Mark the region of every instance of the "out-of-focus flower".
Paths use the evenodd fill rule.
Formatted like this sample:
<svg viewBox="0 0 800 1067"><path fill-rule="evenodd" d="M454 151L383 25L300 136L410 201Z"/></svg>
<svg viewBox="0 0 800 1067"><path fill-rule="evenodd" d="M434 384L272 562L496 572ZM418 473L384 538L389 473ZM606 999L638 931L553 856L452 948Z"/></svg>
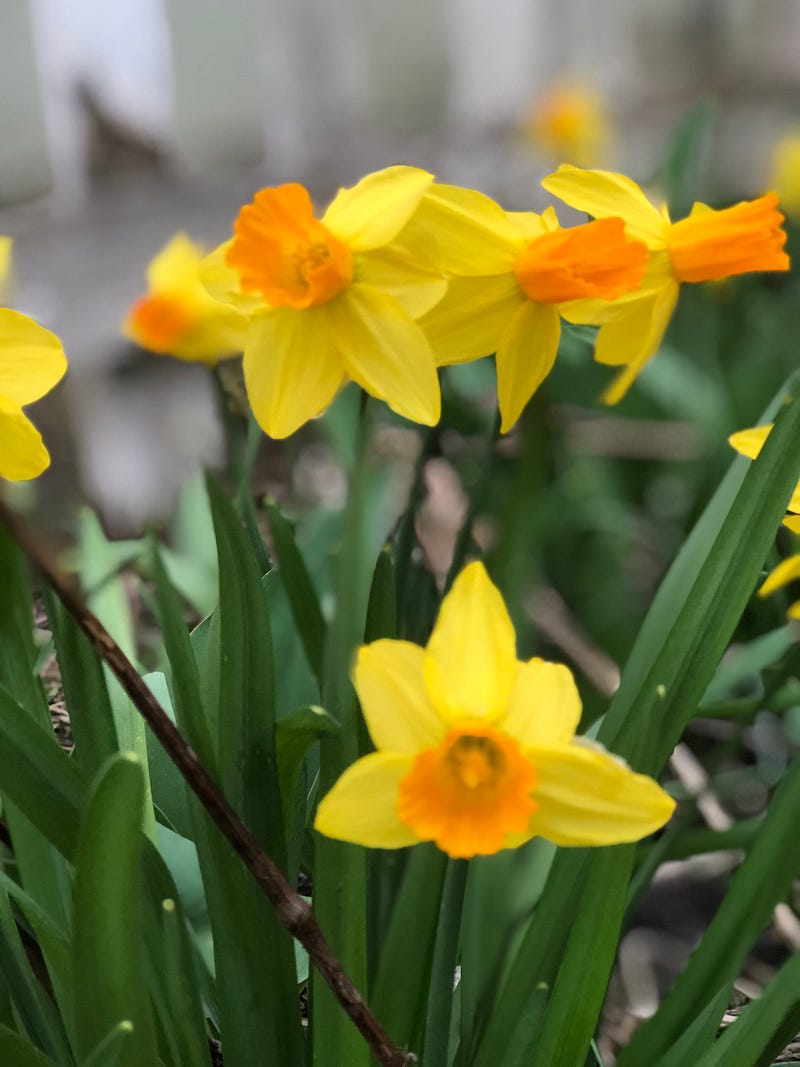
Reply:
<svg viewBox="0 0 800 1067"><path fill-rule="evenodd" d="M153 352L213 365L223 358L241 353L248 328L247 318L234 308L215 301L207 292L200 279L200 266L207 252L182 233L173 237L151 262L147 269L148 292L131 306L123 326L124 333L137 344Z"/></svg>
<svg viewBox="0 0 800 1067"><path fill-rule="evenodd" d="M758 591L759 597L765 597L800 577L800 554L794 554L781 561L770 573ZM757 458L774 424L768 424L763 426L750 428L732 434L728 439L729 444L740 454L750 459ZM783 521L784 525L795 533L800 533L800 482L797 483L787 507L788 514ZM800 599L790 605L787 611L787 617L800 620Z"/></svg>
<svg viewBox="0 0 800 1067"><path fill-rule="evenodd" d="M650 252L647 268L640 291L610 303L591 300L572 306L564 316L573 322L601 325L594 358L601 363L625 367L602 396L609 405L621 399L646 363L657 351L674 309L681 284L715 280L753 271L788 271L790 261L783 248L787 236L782 228L783 218L774 192L720 211L696 202L688 218L672 223L666 207L656 208L632 180L619 174L564 165L542 182L545 189L575 208L600 219L618 215L626 221L626 233L645 242Z"/></svg>
<svg viewBox="0 0 800 1067"><path fill-rule="evenodd" d="M783 136L774 147L772 157L772 172L768 187L774 189L780 200L783 208L790 217L800 216L800 128Z"/></svg>
<svg viewBox="0 0 800 1067"><path fill-rule="evenodd" d="M0 308L0 477L15 481L33 479L49 466L50 458L39 433L23 412L24 407L45 395L62 378L67 366L61 343L57 337L26 316L7 308ZM11 242L6 238L0 238L0 284L10 269Z"/></svg>
<svg viewBox="0 0 800 1067"><path fill-rule="evenodd" d="M637 840L662 826L670 818L675 802L650 778L636 773L597 744L574 738L582 708L572 675L566 667L537 659L517 661L514 630L502 599L479 562L464 569L445 598L427 649L405 641L381 640L360 648L352 677L376 751L349 767L319 805L315 828L326 835L368 847L395 848L430 840L454 858L490 854L540 836L564 846L603 845Z"/></svg>
<svg viewBox="0 0 800 1067"><path fill-rule="evenodd" d="M439 365L465 362L496 352L498 395L502 432L507 432L516 422L528 401L552 368L560 341L560 313L574 301L588 296L599 301L614 300L639 288L647 262L647 250L642 241L625 236L623 220L611 218L563 230L552 207L543 214L506 212L491 199L472 190L435 184L426 196L413 225L426 228L439 239L445 268L451 273L447 295L419 322L429 337Z"/></svg>
<svg viewBox="0 0 800 1067"><path fill-rule="evenodd" d="M524 124L523 130L541 153L554 160L564 160L583 166L595 165L604 159L611 137L611 122L602 96L596 91L575 83L564 82L550 87L535 102Z"/></svg>
<svg viewBox="0 0 800 1067"><path fill-rule="evenodd" d="M447 284L435 261L430 236L407 226L434 177L413 167L397 166L369 175L352 188L341 189L321 218L316 218L308 191L299 183L264 189L238 214L233 237L207 258L202 276L210 293L252 317L244 351L245 384L255 417L268 435L282 439L325 410L348 377L403 416L428 426L437 423L440 413L440 393L434 357L425 335L414 320L440 300Z"/></svg>

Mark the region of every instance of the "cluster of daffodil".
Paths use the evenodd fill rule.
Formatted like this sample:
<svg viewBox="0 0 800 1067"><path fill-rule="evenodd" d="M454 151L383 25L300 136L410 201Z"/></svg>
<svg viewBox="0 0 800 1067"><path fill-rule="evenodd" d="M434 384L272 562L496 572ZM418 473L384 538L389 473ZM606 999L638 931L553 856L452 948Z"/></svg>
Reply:
<svg viewBox="0 0 800 1067"><path fill-rule="evenodd" d="M501 430L508 432L556 360L561 320L600 326L594 358L624 368L603 397L609 404L619 400L660 344L682 285L753 271L785 271L789 267L777 198L772 193L718 212L698 203L688 218L673 224L665 208L655 207L633 181L619 174L564 165L542 182L545 189L596 220L562 230L555 212L508 212L482 193L435 182L428 172L398 165L368 176L352 188L341 190L319 219L307 191L297 183L263 190L239 212L232 238L206 257L185 238L176 238L150 266L150 292L133 307L127 323L128 334L148 349L211 362L243 348L245 384L254 414L267 435L282 439L325 410L348 378L413 422L435 425L441 412L437 367L496 355Z"/></svg>
<svg viewBox="0 0 800 1067"><path fill-rule="evenodd" d="M594 358L624 368L603 398L610 404L620 399L661 341L682 284L789 267L780 211L773 193L719 212L698 204L687 219L674 223L623 175L565 165L543 182L544 188L595 220L564 230L551 207L542 214L508 211L477 191L437 183L423 170L402 166L386 168L339 192L319 219L306 189L297 183L264 189L238 214L231 239L207 256L185 236L175 237L148 268L149 292L133 305L124 327L129 336L151 350L211 364L243 350L245 384L254 415L266 434L283 439L325 410L348 379L413 422L434 425L440 417L439 367L496 354L501 430L510 430L556 360L562 319L600 326ZM664 825L674 804L659 786L587 740L575 739L581 704L569 669L539 660L517 661L514 632L502 600L480 564L471 564L446 597L427 649L402 641L380 641L360 649L352 676L376 750L350 767L320 804L316 825L324 834L384 849L430 840L454 857L487 854L540 835L562 845L595 845L634 840ZM58 339L20 314L0 311L0 427L4 444L0 474L8 478L32 478L47 465L47 451L21 410L59 380L66 364Z"/></svg>
<svg viewBox="0 0 800 1067"><path fill-rule="evenodd" d="M783 560L772 570L758 590L758 595L763 598L800 578L800 553L795 553ZM759 427L755 427L740 431L730 436L729 443L740 454L754 460L759 454L772 428L772 424ZM800 533L800 483L799 481L787 506L787 514L782 524L796 534ZM792 602L787 610L787 618L800 619L800 600Z"/></svg>

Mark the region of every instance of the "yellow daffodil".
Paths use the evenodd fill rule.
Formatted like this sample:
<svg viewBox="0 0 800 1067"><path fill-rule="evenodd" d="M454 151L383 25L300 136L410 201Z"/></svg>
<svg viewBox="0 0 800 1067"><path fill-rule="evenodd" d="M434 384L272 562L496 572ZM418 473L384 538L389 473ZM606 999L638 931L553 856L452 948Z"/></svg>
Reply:
<svg viewBox="0 0 800 1067"><path fill-rule="evenodd" d="M772 158L772 172L768 187L774 189L779 198L783 208L791 218L800 217L800 129L795 129L782 137L774 147Z"/></svg>
<svg viewBox="0 0 800 1067"><path fill-rule="evenodd" d="M676 304L681 284L715 280L753 271L788 271L790 261L783 249L786 238L777 197L774 193L718 211L697 202L687 218L672 224L666 206L657 209L634 182L621 174L564 165L542 182L545 189L573 207L599 219L618 216L625 220L627 234L645 242L649 251L648 267L639 291L611 304L590 300L569 309L564 315L573 322L601 324L595 352L597 362L625 367L602 397L609 404L619 401L660 344Z"/></svg>
<svg viewBox="0 0 800 1067"><path fill-rule="evenodd" d="M217 302L207 292L200 279L200 266L207 252L182 233L172 238L147 267L148 293L133 304L123 326L124 333L137 344L153 352L213 365L221 359L242 352L248 327L247 318L234 308Z"/></svg>
<svg viewBox="0 0 800 1067"><path fill-rule="evenodd" d="M600 162L610 139L610 123L604 101L600 94L576 83L565 82L551 87L536 101L524 125L524 131L537 148L545 155L556 160L566 160L582 166L588 166Z"/></svg>
<svg viewBox="0 0 800 1067"><path fill-rule="evenodd" d="M675 804L653 779L636 773L597 744L574 738L582 707L570 670L539 659L517 661L514 630L502 599L479 562L466 566L444 600L427 649L404 641L380 640L360 648L352 676L376 751L348 768L320 804L315 825L322 834L368 847L395 848L429 840L453 857L484 856L540 835L562 846L603 845L636 840L661 827L670 817Z"/></svg>
<svg viewBox="0 0 800 1067"><path fill-rule="evenodd" d="M428 237L419 231L403 232L432 181L432 175L412 167L397 166L369 175L350 189L341 189L321 218L316 218L308 191L299 183L264 189L238 214L233 237L207 259L203 278L211 295L236 307L251 318L244 354L245 383L254 415L269 436L283 438L325 410L348 377L403 416L428 426L437 423L440 413L440 392L434 359L428 341L415 320L442 298L447 283L428 250Z"/></svg>
<svg viewBox="0 0 800 1067"><path fill-rule="evenodd" d="M758 591L759 597L765 597L800 577L800 554L795 554L782 561L771 571ZM740 454L754 460L759 454L772 428L772 423L764 426L746 429L735 433L728 438L729 444ZM783 521L784 525L795 533L800 533L800 482L798 482L787 507L788 514ZM789 606L786 617L800 619L800 599Z"/></svg>
<svg viewBox="0 0 800 1067"><path fill-rule="evenodd" d="M13 481L33 479L49 466L50 459L40 434L24 414L23 407L39 399L56 385L66 370L66 361L61 344L57 337L26 316L7 308L0 308L0 477ZM6 238L0 238L0 285L10 269L11 242Z"/></svg>
<svg viewBox="0 0 800 1067"><path fill-rule="evenodd" d="M560 338L560 312L577 299L613 300L640 287L648 252L641 240L625 237L622 219L610 219L562 230L552 207L543 214L506 212L490 198L471 190L437 184L427 193L414 224L436 235L441 245L444 265L451 275L446 296L420 321L440 365L466 362L495 352L502 433L512 428L528 401L552 368Z"/></svg>

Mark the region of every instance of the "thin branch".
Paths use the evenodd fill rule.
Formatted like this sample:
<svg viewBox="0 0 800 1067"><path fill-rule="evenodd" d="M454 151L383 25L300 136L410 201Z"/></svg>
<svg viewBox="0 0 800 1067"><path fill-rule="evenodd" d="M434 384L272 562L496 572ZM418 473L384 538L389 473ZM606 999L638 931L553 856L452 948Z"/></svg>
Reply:
<svg viewBox="0 0 800 1067"><path fill-rule="evenodd" d="M414 1055L398 1049L373 1014L327 942L312 909L291 886L275 863L261 847L184 738L162 708L118 645L87 605L76 585L60 568L49 551L27 527L23 521L0 501L0 518L31 562L43 573L65 607L88 637L97 653L111 669L166 752L219 829L242 860L272 904L279 921L303 946L344 1010L359 1030L380 1062L388 1067L402 1067L415 1061Z"/></svg>

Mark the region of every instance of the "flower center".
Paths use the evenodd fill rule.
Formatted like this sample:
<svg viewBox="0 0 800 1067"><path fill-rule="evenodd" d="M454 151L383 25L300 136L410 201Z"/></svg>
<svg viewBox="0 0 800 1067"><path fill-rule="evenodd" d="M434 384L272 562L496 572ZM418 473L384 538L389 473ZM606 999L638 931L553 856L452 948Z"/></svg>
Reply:
<svg viewBox="0 0 800 1067"><path fill-rule="evenodd" d="M226 263L238 273L242 292L261 294L269 305L305 308L321 305L336 296L352 280L352 254L349 248L335 237L314 215L309 194L301 184L289 184L261 190L251 203L242 208L234 226L234 236L226 256Z"/></svg>
<svg viewBox="0 0 800 1067"><path fill-rule="evenodd" d="M639 288L647 260L647 249L643 242L627 237L624 232L624 221L619 218L608 218L567 229L556 230L535 238L524 247L517 258L515 273L520 286L529 298L539 303L554 304L584 298L614 299L623 293Z"/></svg>
<svg viewBox="0 0 800 1067"><path fill-rule="evenodd" d="M185 336L192 326L192 313L181 301L173 297L164 295L146 295L135 302L129 312L126 324L127 332L136 343L152 351L168 354Z"/></svg>
<svg viewBox="0 0 800 1067"><path fill-rule="evenodd" d="M417 755L411 770L399 784L397 811L399 819L408 825L424 840L432 840L454 858L493 853L504 847L506 835L523 832L537 806L531 795L536 783L536 769L523 754L517 741L492 727L471 722L451 730L440 746L423 750Z"/></svg>
<svg viewBox="0 0 800 1067"><path fill-rule="evenodd" d="M719 279L752 271L784 271L789 269L789 257L783 250L787 234L780 228L785 218L778 209L778 198L773 192L754 200L743 202L725 210L702 210L670 226L667 241L673 272L679 282L699 282Z"/></svg>

